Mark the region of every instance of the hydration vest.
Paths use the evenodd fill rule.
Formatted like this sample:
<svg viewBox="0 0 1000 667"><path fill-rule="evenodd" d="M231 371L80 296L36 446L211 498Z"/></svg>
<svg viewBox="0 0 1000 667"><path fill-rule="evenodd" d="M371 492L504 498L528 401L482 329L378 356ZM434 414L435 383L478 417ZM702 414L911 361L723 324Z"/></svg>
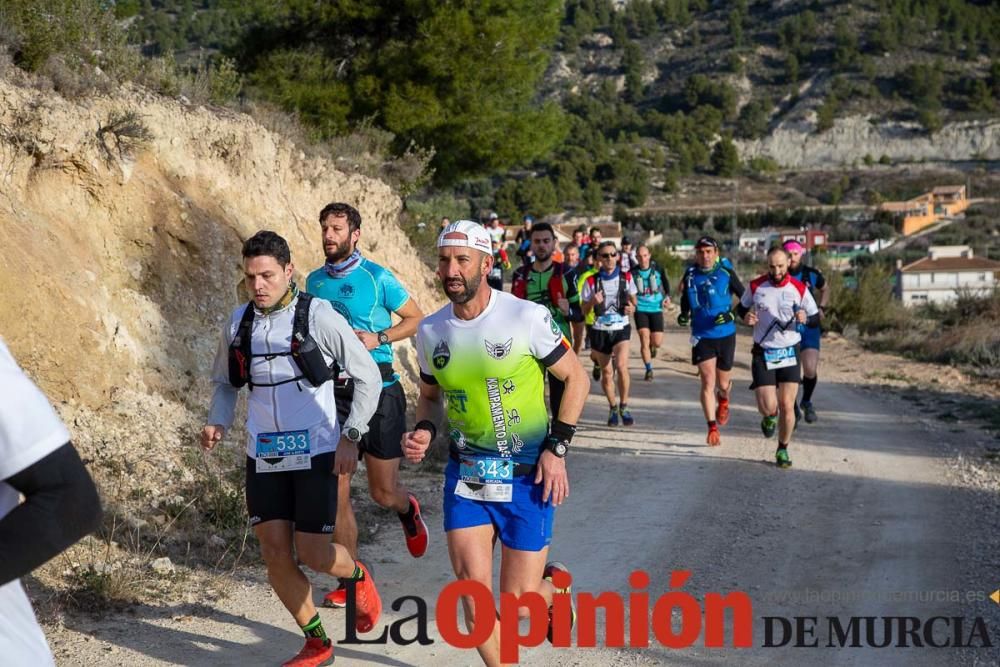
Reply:
<svg viewBox="0 0 1000 667"><path fill-rule="evenodd" d="M560 298L565 298L563 286L564 267L560 262L553 262L551 266L552 272L546 285L545 293L548 297L548 302L542 304L551 307L556 307ZM519 298L527 299L527 287L532 269L530 265L525 264L515 270L512 280L511 293Z"/></svg>
<svg viewBox="0 0 1000 667"><path fill-rule="evenodd" d="M229 347L229 379L232 386L239 388L246 384L252 392L254 386L271 387L306 379L315 387L337 377L339 370L337 363L327 365L322 353L314 339L310 336L308 318L310 305L313 295L300 291L293 316L293 324L290 351L273 353L253 354L251 350L252 329L255 313L253 301L249 302L243 314L235 336ZM279 356L291 356L302 375L274 383L256 383L251 380L250 367L253 357L265 357L270 359Z"/></svg>
<svg viewBox="0 0 1000 667"><path fill-rule="evenodd" d="M628 301L628 282L631 277L631 273L627 271L621 271L619 268L619 280L617 292L616 307L618 314L624 315L624 308ZM587 281L595 292L599 291L604 294L603 282L599 272L588 277ZM605 300L594 306L593 311L598 318L607 312L607 303L605 294Z"/></svg>
<svg viewBox="0 0 1000 667"><path fill-rule="evenodd" d="M650 273L648 279L644 279L638 269L634 276L634 281L640 295L651 295L662 291L666 293L666 287L661 278L660 267L654 262L650 262Z"/></svg>

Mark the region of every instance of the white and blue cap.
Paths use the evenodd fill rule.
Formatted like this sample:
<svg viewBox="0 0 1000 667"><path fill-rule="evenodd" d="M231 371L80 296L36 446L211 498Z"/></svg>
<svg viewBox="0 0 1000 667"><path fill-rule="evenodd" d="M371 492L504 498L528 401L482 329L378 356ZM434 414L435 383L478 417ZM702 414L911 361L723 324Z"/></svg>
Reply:
<svg viewBox="0 0 1000 667"><path fill-rule="evenodd" d="M487 229L477 222L469 220L458 220L448 225L440 232L437 243L437 247L466 247L481 251L486 254L492 254L492 239Z"/></svg>

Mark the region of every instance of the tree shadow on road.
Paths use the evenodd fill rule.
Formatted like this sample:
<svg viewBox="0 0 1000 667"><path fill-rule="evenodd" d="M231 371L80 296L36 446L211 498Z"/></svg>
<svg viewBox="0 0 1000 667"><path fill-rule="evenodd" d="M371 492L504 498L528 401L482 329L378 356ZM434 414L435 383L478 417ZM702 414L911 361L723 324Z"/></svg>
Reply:
<svg viewBox="0 0 1000 667"><path fill-rule="evenodd" d="M259 610L251 609L240 615L203 603L180 603L157 606L137 603L131 604L117 603L93 609L59 614L63 626L68 630L108 644L109 662L122 660L121 655L110 653L116 647L171 664L198 666L232 665L236 667L277 663L289 658L301 647L302 634L288 629L294 627L294 621L280 610L282 624L274 625L250 618ZM335 642L335 655L339 658L392 667L414 667L408 663L379 655L379 646L374 644L370 652L342 646L336 641L343 632L344 612L323 611L326 630ZM39 608L39 617L56 613L50 607L62 594L31 578L25 582ZM72 647L57 643L52 647L58 664L79 664ZM314 585L313 594L317 605L322 591Z"/></svg>

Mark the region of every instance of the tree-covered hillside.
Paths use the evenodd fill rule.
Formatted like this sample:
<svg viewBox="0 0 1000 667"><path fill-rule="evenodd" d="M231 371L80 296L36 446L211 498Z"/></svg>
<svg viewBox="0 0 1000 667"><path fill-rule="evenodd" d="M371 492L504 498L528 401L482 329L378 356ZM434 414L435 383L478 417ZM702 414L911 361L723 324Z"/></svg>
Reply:
<svg viewBox="0 0 1000 667"><path fill-rule="evenodd" d="M785 0L780 2L705 0L483 0L383 2L315 2L311 0L88 0L3 0L0 19L16 64L42 70L60 41L38 27L75 7L111 9L131 44L146 56L199 75L213 102L236 98L277 105L298 117L316 140L328 141L359 130L380 133L375 144L398 155L418 150L429 156L435 185L504 212L597 211L611 203L638 208L675 190L683 179L696 175L770 174L781 167L766 158L743 162L733 141L765 137L778 123L797 122L817 135L829 130L839 117L861 115L876 121L911 121L933 134L950 121L992 118L1000 106L1000 4L986 0ZM161 69L145 78L169 92L183 89ZM104 49L81 50L79 61L97 61Z"/></svg>

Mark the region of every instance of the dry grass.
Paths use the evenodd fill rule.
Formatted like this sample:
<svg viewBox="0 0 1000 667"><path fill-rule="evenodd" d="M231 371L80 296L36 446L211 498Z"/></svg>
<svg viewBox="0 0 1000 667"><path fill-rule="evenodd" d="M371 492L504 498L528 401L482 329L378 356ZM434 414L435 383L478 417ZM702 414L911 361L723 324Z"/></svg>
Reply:
<svg viewBox="0 0 1000 667"><path fill-rule="evenodd" d="M862 275L858 289L835 292L835 313L844 327L857 326L866 345L880 351L898 353L919 360L967 367L971 373L987 377L1000 377L1000 289L986 296L963 292L953 303L912 310L905 308L883 290L866 283L866 276ZM869 271L867 281L882 280L884 271Z"/></svg>

